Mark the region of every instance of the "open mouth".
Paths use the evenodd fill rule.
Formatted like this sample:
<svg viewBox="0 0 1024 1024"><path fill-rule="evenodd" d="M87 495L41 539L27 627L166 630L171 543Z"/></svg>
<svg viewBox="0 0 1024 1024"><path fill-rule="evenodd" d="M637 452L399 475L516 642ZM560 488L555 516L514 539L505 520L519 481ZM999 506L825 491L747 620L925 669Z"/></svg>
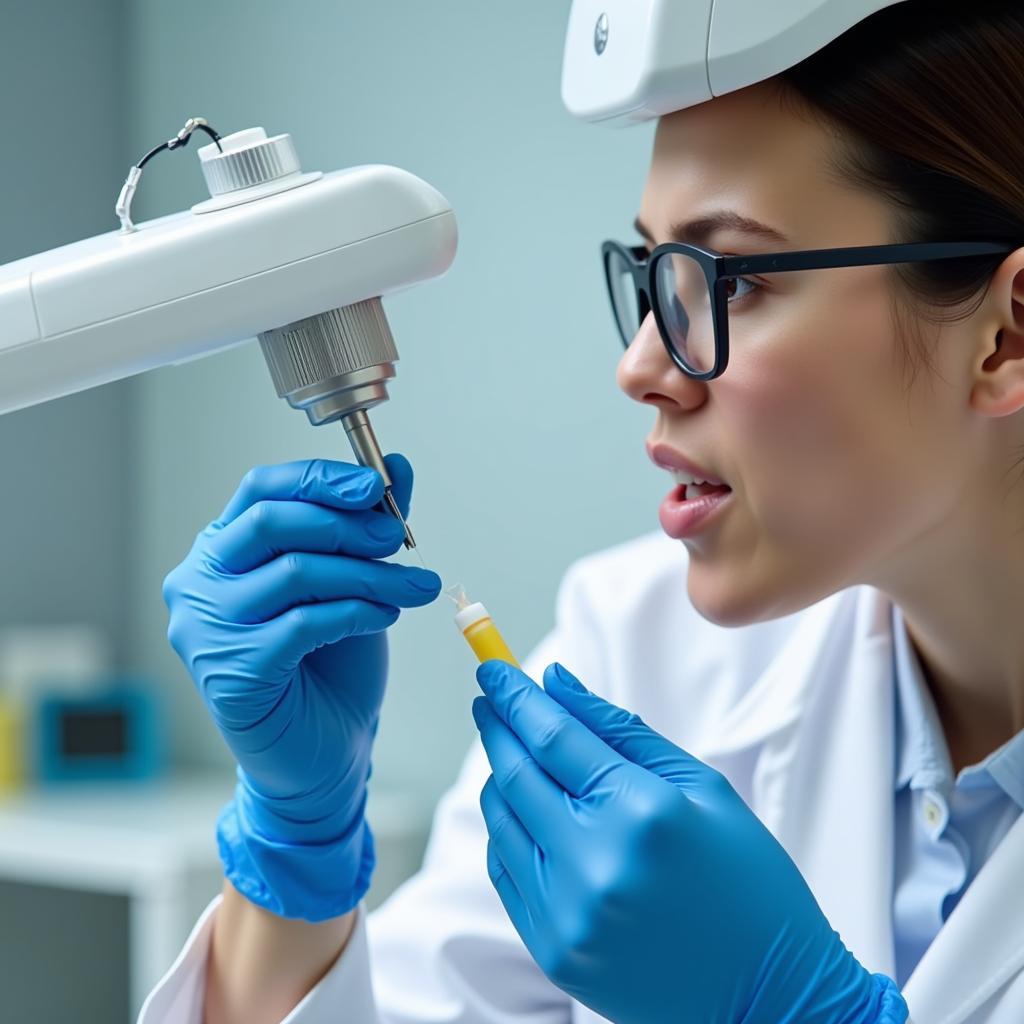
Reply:
<svg viewBox="0 0 1024 1024"><path fill-rule="evenodd" d="M731 488L727 485L699 484L679 484L680 489L679 500L692 500L714 494L724 494L730 492Z"/></svg>
<svg viewBox="0 0 1024 1024"><path fill-rule="evenodd" d="M677 539L692 537L719 518L718 511L731 503L732 488L723 484L700 484L679 482L666 497L660 506L659 515L662 526L668 535Z"/></svg>

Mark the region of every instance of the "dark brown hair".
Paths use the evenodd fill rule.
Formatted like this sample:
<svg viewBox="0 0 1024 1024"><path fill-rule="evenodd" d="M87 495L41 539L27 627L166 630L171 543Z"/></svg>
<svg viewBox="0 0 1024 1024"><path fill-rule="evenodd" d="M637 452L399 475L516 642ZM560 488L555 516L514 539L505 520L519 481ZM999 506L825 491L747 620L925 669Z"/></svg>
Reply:
<svg viewBox="0 0 1024 1024"><path fill-rule="evenodd" d="M838 147L834 171L846 182L882 196L892 204L895 242L989 241L1024 246L1024 14L1017 0L905 0L868 17L806 60L779 75L783 93L835 130ZM896 267L893 272L904 296L914 302L915 309L935 322L967 316L983 301L989 281L1004 257L984 257ZM928 353L918 338L918 355L928 363ZM962 308L974 296L978 300L970 309Z"/></svg>

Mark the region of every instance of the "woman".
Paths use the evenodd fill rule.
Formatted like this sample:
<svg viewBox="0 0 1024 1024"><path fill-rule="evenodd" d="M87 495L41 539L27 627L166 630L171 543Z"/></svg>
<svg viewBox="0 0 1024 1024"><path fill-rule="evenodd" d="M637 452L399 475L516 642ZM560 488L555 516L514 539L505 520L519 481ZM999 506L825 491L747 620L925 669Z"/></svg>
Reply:
<svg viewBox="0 0 1024 1024"><path fill-rule="evenodd" d="M349 465L315 462L254 470L165 584L171 637L240 765L238 793L217 826L227 884L143 1014L144 1021L385 1021L389 1024L596 1021L899 1021L1003 1024L1024 1019L1024 823L1024 642L1016 625L1024 582L1024 497L1017 474L1024 426L1024 17L1011 2L927 3L910 0L871 17L806 61L772 80L661 118L637 224L646 246L604 248L614 312L627 344L617 375L624 392L656 413L647 453L678 481L660 510L664 532L582 560L561 588L556 626L520 672L493 662L481 667L474 715L482 737L440 808L423 870L366 922L358 906L373 867L372 839L363 819L366 779L386 670L385 630L405 608L435 599L435 574L379 561L400 548L401 530L378 510L380 478ZM739 256L725 266L715 319L704 274L711 252ZM404 511L413 481L407 462L389 457ZM801 262L757 255L812 250Z"/></svg>

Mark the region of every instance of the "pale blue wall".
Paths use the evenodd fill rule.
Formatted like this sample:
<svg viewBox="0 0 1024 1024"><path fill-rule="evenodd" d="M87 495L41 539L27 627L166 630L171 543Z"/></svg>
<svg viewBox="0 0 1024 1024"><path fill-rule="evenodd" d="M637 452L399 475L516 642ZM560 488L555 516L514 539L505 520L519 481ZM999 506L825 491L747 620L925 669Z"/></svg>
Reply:
<svg viewBox="0 0 1024 1024"><path fill-rule="evenodd" d="M186 115L203 114L223 133L254 125L292 133L307 170L370 162L395 163L424 177L448 196L459 216L461 239L455 266L447 276L385 303L402 356L391 402L373 415L383 445L408 453L420 475L412 522L427 563L487 603L515 648L524 654L551 624L554 592L564 568L579 555L657 527L656 506L665 484L645 459L642 444L652 418L620 395L613 381L617 350L599 272L598 245L609 234L629 237L649 157L650 126L618 132L577 124L563 110L558 92L567 4L538 0L514 7L473 2L178 0L136 0L131 14L130 137L139 153L176 131ZM132 569L133 655L174 693L175 729L183 759L224 764L221 746L166 641L160 582L251 464L311 456L351 458L340 428L315 428L275 397L256 343L194 364L150 373L137 383L138 531ZM450 780L473 733L469 705L475 689L472 658L451 624L449 609L439 605L405 616L394 631L393 675L380 733L375 777L385 784L413 787L431 801ZM194 152L190 150L157 160L143 180L138 209L153 215L183 208L204 195Z"/></svg>
<svg viewBox="0 0 1024 1024"><path fill-rule="evenodd" d="M0 418L0 625L87 622L106 633L119 660L125 653L128 574L134 520L132 458L132 382L121 382ZM4 0L0 22L0 263L116 227L112 207L130 161L126 141L118 131L123 83L122 0ZM125 900L14 883L0 878L0 1019L7 1021L126 1021L127 956Z"/></svg>
<svg viewBox="0 0 1024 1024"><path fill-rule="evenodd" d="M116 657L125 653L125 611L133 516L130 429L132 383L112 385L0 417L0 626L86 621L110 637ZM115 227L113 205L129 163L127 142L119 128L122 88L121 0L69 3L64 0L13 0L3 3L0 34L0 264Z"/></svg>

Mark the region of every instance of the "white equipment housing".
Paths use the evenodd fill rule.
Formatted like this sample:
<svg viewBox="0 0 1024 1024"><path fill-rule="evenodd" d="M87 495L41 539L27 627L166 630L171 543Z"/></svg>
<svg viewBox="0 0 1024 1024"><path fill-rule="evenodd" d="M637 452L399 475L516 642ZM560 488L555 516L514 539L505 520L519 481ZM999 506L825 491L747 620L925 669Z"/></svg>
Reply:
<svg viewBox="0 0 1024 1024"><path fill-rule="evenodd" d="M397 291L448 270L458 244L455 216L444 196L418 177L389 165L363 165L323 175L295 175L295 186L268 196L253 190L253 199L220 209L209 201L185 212L142 223L131 233L112 232L0 266L0 414L168 364L191 360L255 337L259 333L317 313Z"/></svg>
<svg viewBox="0 0 1024 1024"><path fill-rule="evenodd" d="M901 0L573 0L565 44L562 79L562 100L571 114L584 120L624 126L683 109L767 79L805 59L864 18Z"/></svg>

